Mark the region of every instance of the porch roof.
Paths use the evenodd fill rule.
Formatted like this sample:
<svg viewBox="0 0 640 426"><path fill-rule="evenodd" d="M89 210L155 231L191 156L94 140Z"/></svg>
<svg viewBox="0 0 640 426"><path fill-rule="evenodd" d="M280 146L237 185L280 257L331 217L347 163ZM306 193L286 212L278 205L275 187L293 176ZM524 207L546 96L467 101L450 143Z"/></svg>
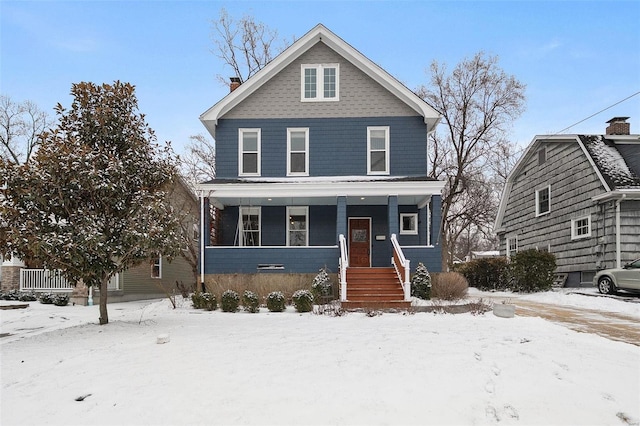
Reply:
<svg viewBox="0 0 640 426"><path fill-rule="evenodd" d="M440 195L444 186L444 182L423 176L394 177L382 176L332 176L330 177L281 178L255 178L217 179L200 184L198 188L204 197L208 197L215 206L221 209L225 206L248 205L331 205L337 203L337 197L345 196L348 204L372 205L377 204L386 205L390 196L397 196L399 204L417 205L423 208L430 200L432 195Z"/></svg>

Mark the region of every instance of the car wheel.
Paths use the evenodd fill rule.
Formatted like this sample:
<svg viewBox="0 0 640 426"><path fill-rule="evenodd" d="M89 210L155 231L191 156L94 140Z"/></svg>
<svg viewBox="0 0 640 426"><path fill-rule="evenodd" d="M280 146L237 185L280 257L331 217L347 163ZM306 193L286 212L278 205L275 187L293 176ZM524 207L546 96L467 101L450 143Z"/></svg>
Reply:
<svg viewBox="0 0 640 426"><path fill-rule="evenodd" d="M598 282L598 289L600 293L605 294L615 294L616 290L614 285L610 277L605 276L605 277L600 278Z"/></svg>

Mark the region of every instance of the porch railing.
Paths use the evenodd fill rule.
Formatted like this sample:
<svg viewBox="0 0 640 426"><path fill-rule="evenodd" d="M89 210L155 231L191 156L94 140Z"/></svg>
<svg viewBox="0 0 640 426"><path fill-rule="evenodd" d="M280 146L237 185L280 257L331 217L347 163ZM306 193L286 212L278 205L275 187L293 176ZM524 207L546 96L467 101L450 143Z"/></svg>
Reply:
<svg viewBox="0 0 640 426"><path fill-rule="evenodd" d="M410 267L410 260L406 259L400 246L397 240L396 234L391 234L391 240L393 248L393 256L391 260L404 290L404 300L408 302L411 298Z"/></svg>
<svg viewBox="0 0 640 426"><path fill-rule="evenodd" d="M340 233L339 238L340 256L339 260L340 280L340 301L347 301L347 288L346 271L349 265L346 239L344 235Z"/></svg>
<svg viewBox="0 0 640 426"><path fill-rule="evenodd" d="M59 270L39 269L22 269L20 272L20 291L46 292L71 292L74 288ZM108 291L120 290L119 281L119 273L111 278L108 284Z"/></svg>

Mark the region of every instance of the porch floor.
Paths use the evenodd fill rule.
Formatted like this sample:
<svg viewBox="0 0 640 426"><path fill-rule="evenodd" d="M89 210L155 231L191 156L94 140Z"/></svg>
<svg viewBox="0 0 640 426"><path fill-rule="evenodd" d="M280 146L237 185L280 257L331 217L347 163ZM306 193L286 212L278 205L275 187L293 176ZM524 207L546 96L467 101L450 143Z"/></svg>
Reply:
<svg viewBox="0 0 640 426"><path fill-rule="evenodd" d="M369 309L407 309L411 306L411 302L404 300L404 292L393 267L381 268L355 268L351 267L347 269L347 301L341 302L342 308L347 310L352 309L364 308Z"/></svg>

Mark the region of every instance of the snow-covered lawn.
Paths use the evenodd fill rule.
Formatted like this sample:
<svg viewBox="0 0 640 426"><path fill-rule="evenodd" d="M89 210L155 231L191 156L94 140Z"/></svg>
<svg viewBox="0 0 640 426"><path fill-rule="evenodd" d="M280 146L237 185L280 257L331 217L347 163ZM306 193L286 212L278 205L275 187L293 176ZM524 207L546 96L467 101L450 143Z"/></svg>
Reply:
<svg viewBox="0 0 640 426"><path fill-rule="evenodd" d="M265 308L258 314L195 311L187 301L174 311L166 300L110 304L110 325L97 326L98 307L59 307L32 302L27 309L1 311L0 333L12 333L0 339L2 386L0 404L2 425L56 424L63 425L91 425L280 424L301 425L510 424L619 425L640 423L640 347L570 330L547 321L532 317L499 318L491 314L384 314L372 317L357 312L338 317L297 313L290 307L283 313L269 313ZM553 303L614 311L640 318L640 304L558 292L523 297ZM170 342L158 345L157 337L168 333ZM472 299L490 295L471 290ZM514 294L497 295L517 299Z"/></svg>

